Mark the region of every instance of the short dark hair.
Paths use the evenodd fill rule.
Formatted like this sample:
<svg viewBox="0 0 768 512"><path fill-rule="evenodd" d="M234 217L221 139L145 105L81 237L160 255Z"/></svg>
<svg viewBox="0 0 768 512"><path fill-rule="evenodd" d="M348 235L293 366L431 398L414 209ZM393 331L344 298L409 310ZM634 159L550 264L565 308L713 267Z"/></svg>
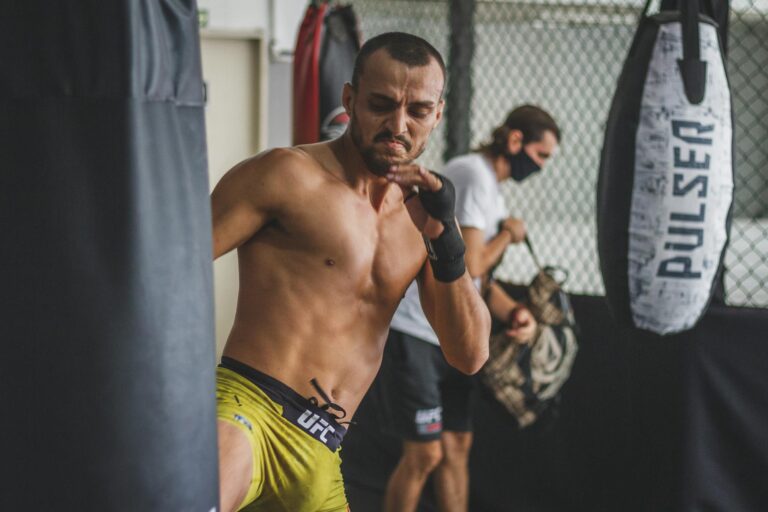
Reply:
<svg viewBox="0 0 768 512"><path fill-rule="evenodd" d="M351 85L356 89L366 61L371 54L382 48L386 49L390 57L411 67L419 67L428 65L431 59L435 60L440 67L443 75L443 91L445 87L446 70L444 61L440 53L427 41L417 36L401 32L390 32L378 35L366 41L360 49L356 57L353 70Z"/></svg>
<svg viewBox="0 0 768 512"><path fill-rule="evenodd" d="M554 119L548 112L535 105L523 105L510 110L504 123L496 128L492 133L491 141L480 146L476 151L489 153L494 157L506 153L509 134L513 130L520 130L523 135L523 144L539 141L547 131L552 132L559 144L561 137L561 131Z"/></svg>

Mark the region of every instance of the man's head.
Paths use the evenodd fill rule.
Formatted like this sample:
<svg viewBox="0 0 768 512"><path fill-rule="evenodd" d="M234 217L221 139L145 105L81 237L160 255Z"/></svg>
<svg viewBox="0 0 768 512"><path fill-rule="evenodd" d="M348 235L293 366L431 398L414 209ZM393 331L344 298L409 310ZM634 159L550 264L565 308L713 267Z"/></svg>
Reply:
<svg viewBox="0 0 768 512"><path fill-rule="evenodd" d="M439 52L425 40L410 34L395 32L380 35L368 40L361 48L356 58L351 83L345 84L342 101L350 117L348 132L369 170L383 177L392 165L408 163L414 160L423 152L430 134L441 119L444 103L442 96L445 83L445 65Z"/></svg>
<svg viewBox="0 0 768 512"><path fill-rule="evenodd" d="M560 129L551 115L539 107L531 105L522 105L510 111L504 123L498 127L494 129L491 141L478 149L485 153L495 160L499 157L505 157L509 165L509 176L517 181L521 181L532 174L540 170L551 156L559 144L561 136Z"/></svg>

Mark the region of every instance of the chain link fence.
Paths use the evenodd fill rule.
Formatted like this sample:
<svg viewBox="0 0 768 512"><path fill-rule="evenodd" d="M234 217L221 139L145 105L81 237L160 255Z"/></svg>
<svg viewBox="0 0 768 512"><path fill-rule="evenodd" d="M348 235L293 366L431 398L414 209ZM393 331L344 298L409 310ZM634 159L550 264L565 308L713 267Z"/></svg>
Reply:
<svg viewBox="0 0 768 512"><path fill-rule="evenodd" d="M484 142L510 109L522 103L535 103L552 113L563 130L562 146L543 172L522 183L505 183L501 187L511 213L526 220L531 240L541 261L566 268L571 273L566 288L573 293L604 294L596 248L596 183L605 124L615 87L644 4L643 0L548 1L476 1L475 23L475 53L472 68L471 146ZM736 186L731 241L726 256L726 297L729 304L768 307L768 143L768 23L768 0L736 0L732 5L727 66L732 84L735 138ZM450 1L406 0L352 0L365 38L391 30L410 32L426 38L448 58ZM524 246L509 247L496 276L518 283L528 282L535 273L534 265ZM439 170L445 142L442 128L438 128L421 160L426 165Z"/></svg>

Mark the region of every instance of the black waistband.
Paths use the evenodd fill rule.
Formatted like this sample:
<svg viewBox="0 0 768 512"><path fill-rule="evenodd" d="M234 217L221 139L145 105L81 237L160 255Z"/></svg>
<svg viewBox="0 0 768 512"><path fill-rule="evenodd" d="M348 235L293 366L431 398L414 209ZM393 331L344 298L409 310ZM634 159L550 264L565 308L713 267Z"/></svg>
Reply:
<svg viewBox="0 0 768 512"><path fill-rule="evenodd" d="M332 451L336 452L347 430L337 422L335 417L311 402L288 386L274 378L232 358L223 355L220 366L239 374L256 385L271 399L283 407L282 416L312 437L325 445Z"/></svg>

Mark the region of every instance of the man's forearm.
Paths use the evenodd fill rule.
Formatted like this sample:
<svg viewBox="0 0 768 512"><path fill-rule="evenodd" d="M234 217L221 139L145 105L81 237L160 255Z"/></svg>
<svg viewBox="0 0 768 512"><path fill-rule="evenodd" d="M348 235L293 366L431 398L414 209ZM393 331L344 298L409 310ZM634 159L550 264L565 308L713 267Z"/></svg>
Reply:
<svg viewBox="0 0 768 512"><path fill-rule="evenodd" d="M473 277L478 277L487 273L503 256L506 249L511 242L512 238L510 232L506 230L502 230L496 235L487 241L483 250L482 265L481 272L477 275L473 275Z"/></svg>
<svg viewBox="0 0 768 512"><path fill-rule="evenodd" d="M441 342L441 346L447 361L462 372L469 374L476 373L488 358L488 344L490 333L490 314L467 272L462 277L451 283L435 282L434 307L435 330Z"/></svg>
<svg viewBox="0 0 768 512"><path fill-rule="evenodd" d="M507 294L500 285L493 281L491 281L487 298L487 305L493 318L503 322L507 321L511 312L518 304L518 303Z"/></svg>

